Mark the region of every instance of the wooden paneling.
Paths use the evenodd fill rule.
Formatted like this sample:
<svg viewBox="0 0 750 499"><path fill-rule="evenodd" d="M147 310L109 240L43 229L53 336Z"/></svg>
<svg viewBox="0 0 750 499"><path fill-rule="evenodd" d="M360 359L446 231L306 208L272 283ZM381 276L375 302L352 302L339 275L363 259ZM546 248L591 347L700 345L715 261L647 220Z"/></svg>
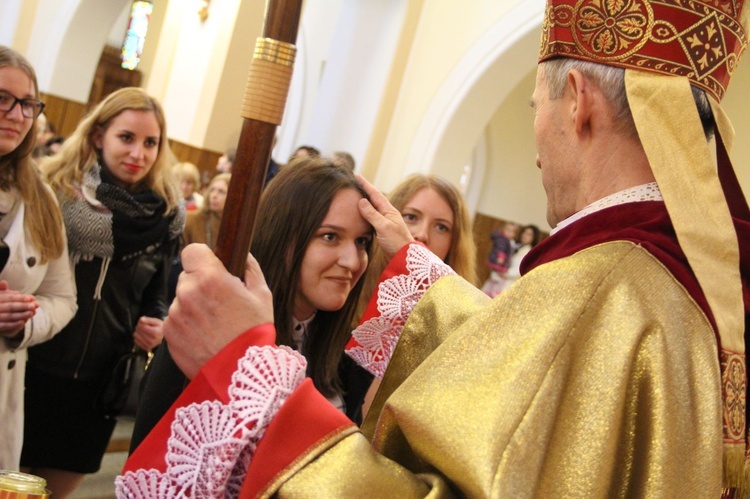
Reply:
<svg viewBox="0 0 750 499"><path fill-rule="evenodd" d="M224 153L199 148L171 139L170 144L172 151L179 162L190 162L195 164L201 172L201 178L204 185L216 174L216 165L218 158Z"/></svg>
<svg viewBox="0 0 750 499"><path fill-rule="evenodd" d="M87 111L87 106L83 103L70 100L57 96L49 94L41 94L41 99L46 104L44 112L48 120L54 127L56 134L67 138L75 129L80 121L85 115Z"/></svg>

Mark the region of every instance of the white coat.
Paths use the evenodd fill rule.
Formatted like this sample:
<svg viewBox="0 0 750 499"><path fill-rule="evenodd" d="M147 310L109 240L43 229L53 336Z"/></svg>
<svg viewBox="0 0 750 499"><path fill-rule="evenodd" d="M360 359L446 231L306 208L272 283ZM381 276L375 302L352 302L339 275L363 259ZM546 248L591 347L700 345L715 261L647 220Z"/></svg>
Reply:
<svg viewBox="0 0 750 499"><path fill-rule="evenodd" d="M70 321L77 309L75 285L66 243L63 254L57 259L41 264L41 255L24 229L24 204L17 192L0 192L0 212L8 213L0 221L0 234L10 249L9 259L0 273L0 279L8 282L10 290L34 295L39 306L33 318L27 321L22 337L12 340L0 336L0 469L18 470L23 437L24 407L24 378L28 347L48 340Z"/></svg>

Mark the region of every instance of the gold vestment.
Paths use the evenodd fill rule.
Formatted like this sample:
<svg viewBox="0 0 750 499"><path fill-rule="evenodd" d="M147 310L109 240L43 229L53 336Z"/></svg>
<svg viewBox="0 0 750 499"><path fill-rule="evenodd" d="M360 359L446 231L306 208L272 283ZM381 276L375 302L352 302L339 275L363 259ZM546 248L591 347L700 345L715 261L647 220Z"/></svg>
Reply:
<svg viewBox="0 0 750 499"><path fill-rule="evenodd" d="M711 324L694 300L657 259L632 242L603 243L534 269L493 301L455 275L441 279L427 293L410 316L362 431L373 439L371 447L360 432L320 446L314 455L303 456L277 480L273 491L280 497L455 497L719 497L722 485L722 406L717 344Z"/></svg>

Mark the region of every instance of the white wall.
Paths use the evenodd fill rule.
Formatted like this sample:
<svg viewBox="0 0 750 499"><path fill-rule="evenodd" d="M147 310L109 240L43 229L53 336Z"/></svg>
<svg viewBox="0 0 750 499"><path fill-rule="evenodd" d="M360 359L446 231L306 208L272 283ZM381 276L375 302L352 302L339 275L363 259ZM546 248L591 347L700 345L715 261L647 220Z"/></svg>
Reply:
<svg viewBox="0 0 750 499"><path fill-rule="evenodd" d="M121 47L124 41L129 22L132 4L129 2L124 5L119 15L112 25L112 26L107 38L107 44L116 47Z"/></svg>
<svg viewBox="0 0 750 499"><path fill-rule="evenodd" d="M40 90L66 98L81 102L87 102L96 69L103 48L114 23L120 15L125 5L129 4L129 0L40 0L33 26L27 55L38 73Z"/></svg>
<svg viewBox="0 0 750 499"><path fill-rule="evenodd" d="M402 0L344 0L321 81L314 109L302 141L319 147L326 155L338 150L350 152L357 159L361 160L366 153L385 88L398 38L404 19L406 1Z"/></svg>
<svg viewBox="0 0 750 499"><path fill-rule="evenodd" d="M181 21L181 29L178 34L177 51L172 54L171 71L162 101L170 124L170 137L191 144L203 144L207 126L213 107L213 102L222 73L224 62L236 20L240 0L212 0L209 18L202 23L193 9L189 9L180 2L170 2L168 16L175 13L175 9L188 10L187 15L177 14Z"/></svg>
<svg viewBox="0 0 750 499"><path fill-rule="evenodd" d="M746 51L730 83L726 94L721 104L734 126L736 134L734 145L731 155L734 167L746 198L750 198L750 62L750 51Z"/></svg>
<svg viewBox="0 0 750 499"><path fill-rule="evenodd" d="M17 27L21 10L21 0L0 0L0 45L13 46Z"/></svg>
<svg viewBox="0 0 750 499"><path fill-rule="evenodd" d="M546 219L546 196L541 183L540 172L535 164L536 154L533 131L534 114L528 103L534 87L536 71L532 69L509 94L507 98L496 110L487 128L488 159L487 166L483 180L477 211L498 218L516 221L523 224L532 223L545 230L549 229Z"/></svg>
<svg viewBox="0 0 750 499"><path fill-rule="evenodd" d="M343 0L306 0L304 4L298 29L296 58L284 115L277 132L278 141L272 155L277 161L284 163L298 145L311 145L310 130L314 128L315 108L323 74L326 68L334 37L341 18L340 14Z"/></svg>
<svg viewBox="0 0 750 499"><path fill-rule="evenodd" d="M535 61L533 53L521 62L521 71L514 65L496 63L513 45L512 41L533 31L533 26L541 21L543 2L491 1L472 0L461 5L437 2L426 2L389 130L375 182L380 187L388 191L407 174L416 171L433 171L457 183L465 165L471 158L473 149L493 113L507 92ZM531 36L536 41L529 45L538 45L539 33L537 29ZM508 63L515 64L514 60L508 59Z"/></svg>

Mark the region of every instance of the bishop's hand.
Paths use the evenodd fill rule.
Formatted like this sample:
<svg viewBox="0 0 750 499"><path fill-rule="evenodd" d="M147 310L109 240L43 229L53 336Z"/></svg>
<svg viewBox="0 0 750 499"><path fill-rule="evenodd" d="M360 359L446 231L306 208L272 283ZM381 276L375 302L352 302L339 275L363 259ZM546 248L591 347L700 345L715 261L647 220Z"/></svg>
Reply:
<svg viewBox="0 0 750 499"><path fill-rule="evenodd" d="M358 204L360 213L375 229L377 241L389 261L402 247L414 240L401 214L388 200L384 195L380 192L361 175L357 175L357 180L368 194L369 200L361 199Z"/></svg>
<svg viewBox="0 0 750 499"><path fill-rule="evenodd" d="M257 261L249 253L245 268L245 282L230 274L221 262L205 244L190 244L182 252L183 273L179 277L176 295L163 328L164 336L169 344L170 353L178 366L188 378L192 379L206 362L240 334L256 326L273 322L273 305L272 296Z"/></svg>

